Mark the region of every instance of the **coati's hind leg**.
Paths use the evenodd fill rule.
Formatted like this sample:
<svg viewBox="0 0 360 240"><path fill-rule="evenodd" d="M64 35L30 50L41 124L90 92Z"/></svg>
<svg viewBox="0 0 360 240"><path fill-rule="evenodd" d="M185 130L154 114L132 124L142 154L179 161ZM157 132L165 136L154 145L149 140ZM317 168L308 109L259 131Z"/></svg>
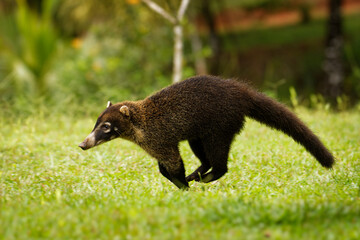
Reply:
<svg viewBox="0 0 360 240"><path fill-rule="evenodd" d="M217 180L224 175L227 171L227 166L228 156L230 149L231 143L234 135L230 135L226 136L212 136L209 138L204 140L203 142L206 155L209 160L212 170L202 176L200 181L205 183Z"/></svg>
<svg viewBox="0 0 360 240"><path fill-rule="evenodd" d="M205 173L211 168L210 163L206 156L202 143L200 139L196 139L198 140L190 140L189 143L190 147L194 153L196 157L200 160L201 164L201 166L199 167L192 173L186 177L186 181L189 182L194 180L196 181L200 181L200 180Z"/></svg>

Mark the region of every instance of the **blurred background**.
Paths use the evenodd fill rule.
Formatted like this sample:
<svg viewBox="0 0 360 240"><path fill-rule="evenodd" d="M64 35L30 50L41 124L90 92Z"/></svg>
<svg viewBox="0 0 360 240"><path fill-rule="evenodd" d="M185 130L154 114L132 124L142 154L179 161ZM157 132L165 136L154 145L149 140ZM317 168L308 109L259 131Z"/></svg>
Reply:
<svg viewBox="0 0 360 240"><path fill-rule="evenodd" d="M50 111L87 113L103 109L108 100L117 101L141 99L172 82L173 60L173 25L151 9L142 0L0 0L0 96L2 115L15 112L34 113L41 109ZM280 100L294 105L301 104L310 107L326 102L347 108L356 104L360 96L360 0L191 0L182 21L184 49L182 79L197 74L209 74L245 80L257 88ZM171 15L175 16L181 0L152 0Z"/></svg>

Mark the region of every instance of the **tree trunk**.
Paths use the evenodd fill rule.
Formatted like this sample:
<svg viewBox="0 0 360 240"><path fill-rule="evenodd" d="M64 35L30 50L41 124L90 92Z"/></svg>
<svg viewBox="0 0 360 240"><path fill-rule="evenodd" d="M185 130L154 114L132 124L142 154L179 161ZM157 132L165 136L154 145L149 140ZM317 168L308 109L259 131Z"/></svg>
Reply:
<svg viewBox="0 0 360 240"><path fill-rule="evenodd" d="M341 95L341 89L344 77L343 60L343 36L342 23L341 8L342 0L329 0L329 16L325 50L325 58L324 62L323 69L325 73L325 94L332 100L336 100L337 97Z"/></svg>
<svg viewBox="0 0 360 240"><path fill-rule="evenodd" d="M172 79L173 83L180 82L182 77L182 72L183 52L183 29L181 24L176 24L173 29L174 33L174 44L173 63L173 75Z"/></svg>
<svg viewBox="0 0 360 240"><path fill-rule="evenodd" d="M172 80L175 84L175 82L180 82L182 78L183 48L183 30L182 21L186 10L191 0L182 0L177 13L176 16L172 16L156 3L151 0L142 0L148 7L159 14L167 20L173 25L174 38L173 65L173 73Z"/></svg>

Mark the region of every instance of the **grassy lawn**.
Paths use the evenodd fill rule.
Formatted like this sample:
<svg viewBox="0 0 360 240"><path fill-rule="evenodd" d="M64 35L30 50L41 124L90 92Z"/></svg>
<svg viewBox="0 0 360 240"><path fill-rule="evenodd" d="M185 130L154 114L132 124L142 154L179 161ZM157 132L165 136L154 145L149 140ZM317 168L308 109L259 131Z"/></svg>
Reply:
<svg viewBox="0 0 360 240"><path fill-rule="evenodd" d="M134 144L121 140L116 140L85 152L76 147L92 129L95 119L91 117L76 118L69 115L44 116L32 116L21 119L5 116L0 117L0 239L223 239L360 239L360 117L359 110L337 113L299 109L298 114L324 141L338 159L335 168L330 171L321 167L311 155L285 135L249 120L243 133L236 138L229 159L229 172L220 180L210 184L191 183L191 190L186 192L178 190L158 172L156 161ZM186 143L182 143L181 150L188 174L199 164Z"/></svg>

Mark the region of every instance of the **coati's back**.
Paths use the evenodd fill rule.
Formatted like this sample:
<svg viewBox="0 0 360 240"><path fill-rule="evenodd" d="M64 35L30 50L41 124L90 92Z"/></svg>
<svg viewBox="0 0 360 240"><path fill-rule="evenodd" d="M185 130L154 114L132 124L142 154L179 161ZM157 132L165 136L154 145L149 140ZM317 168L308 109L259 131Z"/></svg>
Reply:
<svg viewBox="0 0 360 240"><path fill-rule="evenodd" d="M246 111L246 100L241 100L243 92L248 90L246 85L232 80L225 80L220 78L207 76L198 76L183 81L165 88L144 100L147 107L147 112L146 116L151 116L152 127L157 127L161 126L162 130L168 132L172 138L180 139L184 140L190 137L197 137L214 131L237 132L241 129Z"/></svg>

